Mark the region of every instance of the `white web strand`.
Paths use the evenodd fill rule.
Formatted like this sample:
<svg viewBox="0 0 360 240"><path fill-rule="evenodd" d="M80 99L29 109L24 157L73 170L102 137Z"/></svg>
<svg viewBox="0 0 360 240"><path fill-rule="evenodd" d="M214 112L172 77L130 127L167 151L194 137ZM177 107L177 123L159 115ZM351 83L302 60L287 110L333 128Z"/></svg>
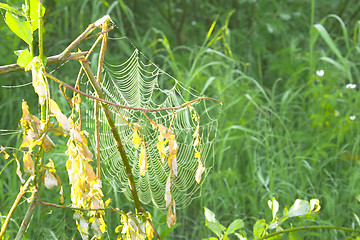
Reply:
<svg viewBox="0 0 360 240"><path fill-rule="evenodd" d="M194 159L195 151L193 134L198 124L192 117L192 113L188 107L171 111L146 112L146 116L140 111L125 109L118 109L120 116L113 106L109 107L130 163L139 197L141 202L147 204L151 202L158 208L165 208L165 202L164 198L166 181L170 171L166 162L162 164L156 145L158 141L158 130L153 128L147 117L157 124L161 124L173 131L176 136L176 140L179 146L177 154L178 177L174 178L171 188L171 192L179 209L188 205L201 185L194 180L198 166L198 159ZM136 49L126 61L119 65L115 65L105 62L102 83L102 87L106 100L120 104L139 108L154 109L178 106L199 97L192 91L186 89L176 80L152 63L146 64L140 59L141 53ZM119 190L124 192L127 198L131 199L131 193L126 173L119 153L104 114L100 111L99 119L100 125L100 144L102 171L108 181L116 184ZM217 120L209 115L206 101L202 101L192 105L200 117L200 126L199 130L201 155L201 160L206 169L202 176L203 180L214 162L206 163L208 158L213 160L213 144L215 139L217 127ZM140 148L136 149L132 141L134 132L127 122L140 125L139 131L146 145L148 168L144 176L140 175L139 161L140 157ZM87 126L93 133L95 128L94 119L94 109L87 110ZM91 143L95 146L95 138L91 138ZM185 100L183 96L191 98ZM160 89L160 85L165 86Z"/></svg>

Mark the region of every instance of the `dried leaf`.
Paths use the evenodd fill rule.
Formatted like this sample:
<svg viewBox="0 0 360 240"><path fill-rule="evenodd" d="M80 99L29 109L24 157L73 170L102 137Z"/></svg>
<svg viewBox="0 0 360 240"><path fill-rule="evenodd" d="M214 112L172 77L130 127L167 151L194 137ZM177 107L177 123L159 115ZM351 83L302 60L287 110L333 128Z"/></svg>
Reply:
<svg viewBox="0 0 360 240"><path fill-rule="evenodd" d="M45 174L43 181L44 184L47 189L51 190L55 187L58 186L58 182L55 176L51 173L49 172L51 171L47 170L46 169Z"/></svg>
<svg viewBox="0 0 360 240"><path fill-rule="evenodd" d="M50 99L50 109L51 113L55 115L55 117L57 120L59 124L59 127L60 125L67 134L70 130L70 126L71 127L70 123L66 116L62 113L57 103L52 99Z"/></svg>
<svg viewBox="0 0 360 240"><path fill-rule="evenodd" d="M49 136L46 136L42 143L42 147L45 152L51 152L51 149L56 147L56 146L53 142Z"/></svg>
<svg viewBox="0 0 360 240"><path fill-rule="evenodd" d="M22 178L22 174L20 168L20 163L18 159L16 154L14 152L13 155L16 161L17 165L16 173L20 180L23 185L25 182L26 181Z"/></svg>
<svg viewBox="0 0 360 240"><path fill-rule="evenodd" d="M7 149L1 145L0 148L0 153L2 153L6 161L10 156L5 150Z"/></svg>
<svg viewBox="0 0 360 240"><path fill-rule="evenodd" d="M139 161L140 175L143 176L144 176L148 167L148 165L146 151L144 143L141 147L140 159Z"/></svg>
<svg viewBox="0 0 360 240"><path fill-rule="evenodd" d="M32 80L33 78L32 84L36 93L38 94L39 98L39 103L40 105L44 105L46 99L47 93L46 82L45 84L44 76L41 70L36 68L34 64L32 67Z"/></svg>
<svg viewBox="0 0 360 240"><path fill-rule="evenodd" d="M176 156L174 157L172 157L171 162L171 169L173 172L174 176L178 177L177 164L177 160Z"/></svg>
<svg viewBox="0 0 360 240"><path fill-rule="evenodd" d="M165 196L166 206L167 208L170 204L172 199L171 188L172 181L171 177L171 173L170 173L167 179L167 181L165 187Z"/></svg>
<svg viewBox="0 0 360 240"><path fill-rule="evenodd" d="M177 219L176 215L175 204L175 200L172 201L173 204L169 206L167 216L167 224L169 228L174 225L175 225Z"/></svg>
<svg viewBox="0 0 360 240"><path fill-rule="evenodd" d="M166 153L165 144L162 138L159 135L158 139L159 137L159 142L157 144L157 148L159 152L160 158L162 163L164 164L165 161L164 161L167 155Z"/></svg>
<svg viewBox="0 0 360 240"><path fill-rule="evenodd" d="M201 180L201 176L205 169L203 166L201 161L199 161L199 165L196 173L196 177L195 178L197 183L199 184Z"/></svg>
<svg viewBox="0 0 360 240"><path fill-rule="evenodd" d="M34 173L34 163L30 152L26 152L28 153L24 153L23 158L23 166L24 172L30 175L33 175Z"/></svg>

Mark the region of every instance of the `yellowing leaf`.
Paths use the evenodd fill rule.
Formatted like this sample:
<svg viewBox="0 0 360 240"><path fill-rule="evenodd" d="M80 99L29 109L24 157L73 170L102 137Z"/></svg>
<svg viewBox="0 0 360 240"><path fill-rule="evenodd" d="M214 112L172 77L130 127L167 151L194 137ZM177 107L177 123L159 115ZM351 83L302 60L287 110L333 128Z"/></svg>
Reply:
<svg viewBox="0 0 360 240"><path fill-rule="evenodd" d="M165 145L163 140L159 140L159 142L157 144L157 148L159 152L160 158L162 163L164 163L164 162L166 155Z"/></svg>
<svg viewBox="0 0 360 240"><path fill-rule="evenodd" d="M137 147L138 149L139 144L140 146L141 140L141 139L138 134L138 130L135 129L134 134L134 136L132 141L134 144L136 149Z"/></svg>
<svg viewBox="0 0 360 240"><path fill-rule="evenodd" d="M18 176L22 184L26 183L25 182L25 181L22 177L22 173L20 169L20 163L18 159L16 154L14 152L13 154L15 161L16 159L17 166L16 173Z"/></svg>
<svg viewBox="0 0 360 240"><path fill-rule="evenodd" d="M2 153L6 161L9 157L11 156L5 151L6 149L6 148L2 146L0 146L0 153Z"/></svg>
<svg viewBox="0 0 360 240"><path fill-rule="evenodd" d="M50 138L49 136L46 136L42 143L42 147L45 152L51 152L51 149L56 147L56 146Z"/></svg>
<svg viewBox="0 0 360 240"><path fill-rule="evenodd" d="M63 129L64 131L68 133L70 131L70 127L71 127L70 123L66 116L62 113L57 103L52 99L50 99L50 110L52 114L54 114L59 124Z"/></svg>
<svg viewBox="0 0 360 240"><path fill-rule="evenodd" d="M30 175L33 175L34 173L34 163L30 152L26 152L28 153L24 153L23 158L23 164L24 172Z"/></svg>
<svg viewBox="0 0 360 240"><path fill-rule="evenodd" d="M143 176L144 176L148 167L148 165L146 151L144 143L141 147L140 159L139 161L140 175Z"/></svg>
<svg viewBox="0 0 360 240"><path fill-rule="evenodd" d="M201 180L201 176L205 169L203 166L201 161L199 161L199 165L196 173L196 177L195 178L197 183L199 184Z"/></svg>

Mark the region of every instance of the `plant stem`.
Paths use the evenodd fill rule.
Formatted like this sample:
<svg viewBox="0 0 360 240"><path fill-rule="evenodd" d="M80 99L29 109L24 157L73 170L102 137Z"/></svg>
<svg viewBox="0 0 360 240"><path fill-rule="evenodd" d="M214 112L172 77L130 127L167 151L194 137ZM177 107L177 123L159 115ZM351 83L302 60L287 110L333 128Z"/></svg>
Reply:
<svg viewBox="0 0 360 240"><path fill-rule="evenodd" d="M23 235L25 232L28 226L30 220L33 214L33 212L35 208L38 203L37 200L39 192L37 191L36 191L31 202L25 215L19 230L16 236L15 240L21 240Z"/></svg>
<svg viewBox="0 0 360 240"><path fill-rule="evenodd" d="M11 218L12 214L17 206L20 200L24 194L27 188L30 183L34 178L34 176L30 176L24 185L20 187L20 190L15 201L14 202L9 212L1 229L0 236L0 240L4 236L7 226Z"/></svg>
<svg viewBox="0 0 360 240"><path fill-rule="evenodd" d="M110 105L121 108L126 109L141 111L146 112L170 111L179 109L184 108L195 103L199 101L208 100L217 102L221 105L223 103L219 100L213 98L205 97L201 97L187 102L177 106L171 107L152 109L144 108L130 107L132 106L123 105L111 102L101 98L93 96L76 89L57 78L47 73L46 72L46 76L61 85L71 90L89 98L91 98Z"/></svg>
<svg viewBox="0 0 360 240"><path fill-rule="evenodd" d="M105 21L102 26L102 31L104 32L102 35L102 41L101 48L99 56L97 74L97 81L100 86L102 73L105 54L105 53L107 49L107 41L108 35L107 30L109 25L109 21ZM101 179L101 172L100 151L100 147L99 126L99 102L97 99L95 102L95 127L96 147L97 168L97 175L98 179Z"/></svg>
<svg viewBox="0 0 360 240"><path fill-rule="evenodd" d="M113 120L107 105L102 100L101 105L111 131L115 140L117 144L117 148L121 156L127 176L129 180L130 184L130 188L137 213L141 213L145 211L141 205L137 192L130 164L128 159L124 148L118 132L116 128ZM81 64L96 93L100 99L105 99L105 97L91 70L88 61L80 61Z"/></svg>
<svg viewBox="0 0 360 240"><path fill-rule="evenodd" d="M317 226L311 226L297 227L289 229L287 229L275 232L267 235L259 239L264 239L271 238L271 237L286 233L299 231L308 230L328 229L332 229L346 231L360 233L360 230L353 229L349 228L334 226L321 225Z"/></svg>
<svg viewBox="0 0 360 240"><path fill-rule="evenodd" d="M94 23L89 25L86 30L75 39L60 55L60 60L62 60L66 58L75 47L91 33L94 29L98 27L103 23L110 20L110 16L109 15L105 15Z"/></svg>

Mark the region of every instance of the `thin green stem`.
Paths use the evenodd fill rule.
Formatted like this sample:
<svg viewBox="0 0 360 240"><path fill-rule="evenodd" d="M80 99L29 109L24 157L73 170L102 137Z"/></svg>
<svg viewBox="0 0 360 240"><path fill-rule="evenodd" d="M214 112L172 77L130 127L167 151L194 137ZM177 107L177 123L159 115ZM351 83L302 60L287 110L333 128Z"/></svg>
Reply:
<svg viewBox="0 0 360 240"><path fill-rule="evenodd" d="M272 233L260 238L261 239L267 239L281 234L293 232L307 230L312 230L327 229L331 229L344 231L360 233L360 230L353 229L344 227L332 226L321 225L317 226L311 226L297 227L283 230Z"/></svg>
<svg viewBox="0 0 360 240"><path fill-rule="evenodd" d="M38 19L38 30L39 48L39 56L43 63L45 63L45 58L43 50L43 27L42 10L42 4L40 0L38 5L39 11L38 9L39 14Z"/></svg>

